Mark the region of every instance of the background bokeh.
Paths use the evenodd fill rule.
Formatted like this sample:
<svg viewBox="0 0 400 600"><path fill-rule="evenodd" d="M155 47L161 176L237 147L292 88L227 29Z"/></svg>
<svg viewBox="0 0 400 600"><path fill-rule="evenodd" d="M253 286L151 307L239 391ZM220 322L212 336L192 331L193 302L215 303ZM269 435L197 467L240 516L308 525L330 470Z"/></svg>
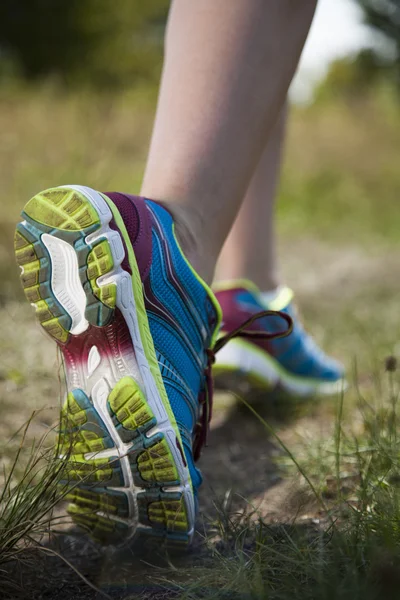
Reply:
<svg viewBox="0 0 400 600"><path fill-rule="evenodd" d="M43 335L22 295L13 252L14 228L24 203L38 191L56 185L76 183L102 190L139 191L156 103L158 80L162 64L163 35L169 3L165 0L57 0L2 0L0 7L0 180L1 200L0 247L0 440L1 461L6 467L15 455L16 444L7 440L37 409L41 409L29 430L29 436L39 435L57 418L60 394L59 370L53 343ZM351 53L336 59L307 88L294 86L285 160L277 208L280 261L286 282L294 288L303 320L324 348L345 362L352 384L343 409L344 421L359 426L353 412L361 396L380 404L386 379L384 364L387 355L399 355L400 250L400 0L348 0L348 4L357 5L366 27L359 50L353 43ZM231 400L218 397L209 450L200 463L206 477L202 511L212 510L213 499L239 492L242 503L250 501L264 510L267 518L279 520L301 512L298 505L282 514L286 482L281 482L274 458L281 451L270 441L260 442L264 434L258 423L233 412ZM319 449L334 426L336 398L298 411L295 418L273 421L281 438L301 455L302 447ZM325 53L324 33L321 29L318 46L306 52ZM340 52L343 41L339 31L329 39ZM322 0L323 6L333 6L337 0ZM329 17L324 27L329 34Z"/></svg>
<svg viewBox="0 0 400 600"><path fill-rule="evenodd" d="M43 391L54 369L55 354L50 342L41 336L22 297L12 247L14 227L24 203L39 190L56 185L75 182L99 189L139 192L157 98L158 80L162 65L163 35L169 3L165 0L132 3L128 0L24 0L17 3L5 0L0 5L0 171L2 216L0 226L0 294L1 310L0 385L3 402L25 389L29 409L53 402L56 387ZM398 202L400 183L399 155L400 147L400 35L400 0L360 0L355 4L348 0L348 6L357 6L366 25L359 51L353 42L351 53L326 64L319 81L308 86L307 94L291 91L293 99L277 213L281 265L286 280L295 290L304 319L321 344L345 362L350 369L356 360L365 380L369 380L372 367L378 369L386 355L397 351L398 332L400 213ZM341 56L344 42L340 29L329 31L331 0L322 0L320 12L326 12L325 23L319 16L313 26L319 33L319 45L305 49L318 60L334 44L333 56ZM20 341L35 339L32 345Z"/></svg>
<svg viewBox="0 0 400 600"><path fill-rule="evenodd" d="M156 103L158 80L162 65L163 35L169 3L165 0L134 2L130 0L20 0L3 0L0 6L0 180L1 184L0 263L0 334L0 372L1 402L7 402L24 389L28 409L50 403L57 388L42 389L51 379L56 357L48 339L42 338L22 297L12 249L13 230L23 205L38 190L73 181L99 189L135 192L139 191ZM371 370L381 368L385 355L397 352L399 336L398 314L400 267L398 256L400 237L399 189L400 119L400 0L347 0L353 8L357 5L366 28L358 51L354 43L350 54L333 61L317 83L313 82L306 95L296 93L295 85L277 213L281 265L286 280L295 290L304 319L320 343L352 368L356 361L365 381L370 380ZM335 0L322 0L322 9L328 8L326 23L317 18L314 28L320 28L319 44L313 53L324 55L324 31L339 52L344 42L339 29L329 33L329 8ZM35 344L23 343L34 338Z"/></svg>

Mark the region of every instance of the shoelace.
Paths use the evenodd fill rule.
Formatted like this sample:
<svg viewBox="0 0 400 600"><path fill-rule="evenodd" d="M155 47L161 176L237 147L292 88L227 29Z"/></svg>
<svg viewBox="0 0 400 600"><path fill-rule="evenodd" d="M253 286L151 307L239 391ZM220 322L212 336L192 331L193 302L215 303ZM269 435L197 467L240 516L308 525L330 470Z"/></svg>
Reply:
<svg viewBox="0 0 400 600"><path fill-rule="evenodd" d="M265 310L255 314L244 322L237 328L218 339L213 348L207 350L208 361L205 371L205 377L206 383L204 392L201 395L199 400L201 408L200 418L197 423L194 437L193 448L193 454L195 462L199 459L202 448L206 445L208 433L212 416L213 402L213 389L212 366L215 362L217 353L230 341L234 338L239 337L255 339L271 340L286 337L293 331L293 322L291 317L287 314L280 311ZM247 327L251 326L256 320L271 316L280 316L287 324L287 329L283 331L272 333L266 331L248 330Z"/></svg>

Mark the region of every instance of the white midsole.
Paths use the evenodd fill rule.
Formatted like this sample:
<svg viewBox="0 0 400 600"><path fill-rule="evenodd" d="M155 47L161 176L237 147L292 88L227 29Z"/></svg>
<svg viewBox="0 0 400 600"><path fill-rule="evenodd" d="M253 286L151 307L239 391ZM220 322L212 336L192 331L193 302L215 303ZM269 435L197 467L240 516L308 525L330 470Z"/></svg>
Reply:
<svg viewBox="0 0 400 600"><path fill-rule="evenodd" d="M115 284L117 289L116 304L123 316L128 327L134 348L136 354L128 356L128 371L122 364L114 365L111 372L109 368L106 374L95 369L90 378L80 377L79 386L76 380L70 382L76 387L82 387L92 398L94 406L105 424L116 446L120 459L126 488L119 488L126 493L130 506L131 524L136 528L138 517L136 494L143 489L134 485L128 457L126 455L130 447L121 440L107 409L107 395L120 378L128 374L136 380L145 394L146 399L157 420L157 431L163 433L174 458L182 484L179 488L184 497L188 520L192 527L189 533L190 539L194 533L195 507L188 468L184 465L181 454L176 444L176 433L170 421L146 357L141 337L131 278L130 274L124 271L120 266L125 254L120 234L109 227L109 223L112 218L111 210L101 194L90 188L83 186L69 185L64 187L73 188L88 198L96 210L101 220L101 226L95 233L88 235L85 241L90 245L98 239L107 239L113 256L114 268L111 274L97 280L98 285L106 282ZM68 313L68 303L61 302ZM73 264L70 260L67 267L71 270ZM70 277L76 284L76 274Z"/></svg>
<svg viewBox="0 0 400 600"><path fill-rule="evenodd" d="M88 328L89 324L85 317L85 310L87 301L85 292L80 281L78 261L76 253L73 247L67 242L61 239L46 233L41 235L41 239L49 254L51 265L51 284L52 290L57 300L63 307L66 312L70 315L72 322L70 329L71 335L78 335L83 332Z"/></svg>
<svg viewBox="0 0 400 600"><path fill-rule="evenodd" d="M268 386L279 386L288 392L298 396L319 395L334 395L343 392L347 387L346 382L342 379L335 382L319 381L312 381L309 379L293 376L284 372L282 368L279 368L275 360L266 353L264 355L258 350L253 350L252 345L241 341L232 340L218 352L215 370L216 374L225 370L236 370L242 373L256 376Z"/></svg>

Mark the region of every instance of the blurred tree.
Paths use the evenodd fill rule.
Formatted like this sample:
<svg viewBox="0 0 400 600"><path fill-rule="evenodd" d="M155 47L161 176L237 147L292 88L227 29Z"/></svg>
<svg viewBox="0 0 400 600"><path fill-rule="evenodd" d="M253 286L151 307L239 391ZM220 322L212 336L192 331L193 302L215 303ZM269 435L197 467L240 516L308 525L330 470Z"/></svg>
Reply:
<svg viewBox="0 0 400 600"><path fill-rule="evenodd" d="M161 64L163 29L169 5L168 0L147 0L143 2L126 0L0 0L0 62L12 61L23 76L32 79L55 74L68 83L84 80L97 85L107 86L130 82L139 78L152 78L158 73Z"/></svg>
<svg viewBox="0 0 400 600"><path fill-rule="evenodd" d="M356 100L354 101L365 100L368 90L377 90L381 82L382 83L396 84L396 75L393 65L373 50L367 48L360 51L357 55L345 57L337 60L332 63L326 76L315 89L314 98L315 102L330 102L333 97L345 99L347 101Z"/></svg>
<svg viewBox="0 0 400 600"><path fill-rule="evenodd" d="M400 0L356 0L363 10L366 23L381 34L393 45L395 51L392 60L395 64L400 79Z"/></svg>

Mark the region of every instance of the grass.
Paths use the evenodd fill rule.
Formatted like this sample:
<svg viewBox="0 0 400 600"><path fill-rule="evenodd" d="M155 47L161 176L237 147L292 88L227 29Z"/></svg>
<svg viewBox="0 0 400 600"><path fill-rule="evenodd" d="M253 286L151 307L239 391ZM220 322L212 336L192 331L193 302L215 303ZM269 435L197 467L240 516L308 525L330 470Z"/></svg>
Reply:
<svg viewBox="0 0 400 600"><path fill-rule="evenodd" d="M288 599L309 600L397 598L400 534L398 482L400 477L398 418L399 371L385 358L398 355L398 319L400 267L398 257L400 222L397 198L400 183L397 162L400 146L398 107L392 91L382 86L360 98L323 100L314 106L294 109L289 130L286 159L278 209L281 260L285 279L294 287L304 322L325 349L345 361L352 384L342 403L337 399L292 406L280 404L279 412L269 409L266 400L256 406L257 417L231 397L218 397L210 444L200 464L206 479L200 502L204 525L193 554L184 559L172 557L155 567L153 555L144 563L143 555L101 558L89 579L115 598L215 598ZM138 191L150 133L155 91L136 90L119 96L66 93L52 86L38 88L0 89L0 172L3 194L0 245L0 376L1 438L6 441L20 428L18 443L2 444L0 458L5 470L0 507L0 563L35 542L49 530L49 509L57 497L55 485L63 465L55 461L45 433L59 414L58 366L52 342L42 336L22 298L12 251L13 226L25 201L40 189L72 181L104 189ZM82 583L65 591L65 598L92 599L96 593ZM52 579L47 594L63 598L61 589ZM87 550L84 545L77 566L86 573ZM23 426L36 411L27 431ZM79 555L74 545L69 556Z"/></svg>
<svg viewBox="0 0 400 600"><path fill-rule="evenodd" d="M220 511L217 531L220 544L212 548L212 560L207 568L193 568L186 576L186 582L177 598L184 600L237 598L285 600L289 598L309 600L398 598L400 547L400 487L399 420L398 403L400 392L398 371L390 370L386 375L386 395L378 407L359 395L359 411L362 427L357 435L343 419L343 400L338 402L337 414L333 435L311 447L299 448L296 458L281 440L290 469L299 477L299 489L316 500L320 518L298 523L295 512L286 523L268 523L254 509L227 518L226 511ZM263 418L256 414L269 435L272 429ZM394 361L389 361L388 367L394 370Z"/></svg>
<svg viewBox="0 0 400 600"><path fill-rule="evenodd" d="M42 548L42 541L49 536L52 529L61 518L54 513L55 506L64 498L68 486L59 484L65 474L66 462L57 458L54 446L54 437L50 429L37 440L29 440L29 427L35 415L33 415L23 427L6 445L12 447L7 451L14 456L7 469L4 463L1 479L0 506L0 583L3 590L12 591L13 587L8 567L27 566L35 557L34 551Z"/></svg>

